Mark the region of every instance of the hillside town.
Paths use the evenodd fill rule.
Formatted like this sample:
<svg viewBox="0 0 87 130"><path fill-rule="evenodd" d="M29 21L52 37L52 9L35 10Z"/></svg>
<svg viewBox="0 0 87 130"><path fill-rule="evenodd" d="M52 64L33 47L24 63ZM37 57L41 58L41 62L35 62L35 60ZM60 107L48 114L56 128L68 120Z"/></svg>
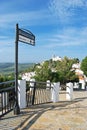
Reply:
<svg viewBox="0 0 87 130"><path fill-rule="evenodd" d="M80 82L75 82L74 84L74 88L78 88L80 84L81 87L82 85L82 89L85 89L86 84L87 80L87 78L83 71L79 68L81 68L81 63L80 62L78 63L74 63L72 66L72 67L69 71L73 72L73 70L78 77L79 81ZM23 80L26 79L24 80L29 81L35 76L35 72L25 72L27 73L23 73L21 76ZM60 61L60 62L64 59L58 56L53 55L55 56L52 57L52 61L57 61L55 62ZM42 62L38 65L37 64L37 68L40 68L41 70L41 67L44 63L46 61ZM56 72L56 70L52 68L51 69L52 72Z"/></svg>
<svg viewBox="0 0 87 130"><path fill-rule="evenodd" d="M30 81L30 79L33 79L31 78L35 76L35 72L26 72L28 73L23 73L21 76L24 81L25 78L26 81ZM62 58L58 56L53 55L55 56L52 57L52 61L62 61ZM41 65L37 65L37 68L41 68L41 67L44 63L46 61L44 61L39 64Z"/></svg>

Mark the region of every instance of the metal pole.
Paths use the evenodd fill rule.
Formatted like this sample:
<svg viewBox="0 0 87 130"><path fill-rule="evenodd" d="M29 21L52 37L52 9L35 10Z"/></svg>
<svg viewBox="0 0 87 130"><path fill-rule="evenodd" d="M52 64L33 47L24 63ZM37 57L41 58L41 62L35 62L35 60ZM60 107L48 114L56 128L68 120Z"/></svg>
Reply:
<svg viewBox="0 0 87 130"><path fill-rule="evenodd" d="M32 101L32 105L34 105L35 96L36 86L36 81L34 84L33 94Z"/></svg>
<svg viewBox="0 0 87 130"><path fill-rule="evenodd" d="M18 100L18 24L16 24L16 33L15 46L15 100L14 113L14 114L18 115L16 114L20 114L20 110Z"/></svg>

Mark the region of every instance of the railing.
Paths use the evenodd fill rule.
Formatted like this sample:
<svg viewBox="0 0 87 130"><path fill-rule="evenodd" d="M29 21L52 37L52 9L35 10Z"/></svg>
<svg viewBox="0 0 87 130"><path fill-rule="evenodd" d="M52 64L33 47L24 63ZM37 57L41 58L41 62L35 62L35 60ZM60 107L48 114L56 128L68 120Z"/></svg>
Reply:
<svg viewBox="0 0 87 130"><path fill-rule="evenodd" d="M15 89L14 85L15 81L13 80L14 81L9 81L0 83L0 88L2 87L3 89L0 89L0 112L0 117L11 111L13 109L15 98ZM8 86L7 88L4 88L3 87L5 87Z"/></svg>
<svg viewBox="0 0 87 130"><path fill-rule="evenodd" d="M49 87L48 87L46 82L36 82L32 83L35 85L33 86L29 85L33 82L29 81L31 82L26 82L26 105L27 107L31 105L39 104L44 103L51 102L51 86L49 83ZM15 99L15 81L13 80L14 81L9 81L0 83L0 117L4 115L14 109Z"/></svg>
<svg viewBox="0 0 87 130"><path fill-rule="evenodd" d="M71 83L67 83L66 85L62 86L61 87L59 81L58 83L41 82L31 81L26 82L25 80L19 80L21 81L18 85L18 98L19 98L18 102L20 109L23 108L31 106L29 105L43 104L41 103L55 102L59 101L59 93L62 94L66 93L66 99L68 100L72 100L73 98L73 84ZM9 81L0 83L0 117L4 115L14 109L15 99L16 99L15 96L15 81L13 80L14 81ZM61 92L60 93L60 88L62 88L62 87L67 88L65 93Z"/></svg>
<svg viewBox="0 0 87 130"><path fill-rule="evenodd" d="M27 107L30 105L32 105L44 103L51 102L51 88L52 88L50 83L48 87L46 82L34 82L34 86L30 86L30 82L27 82L27 89L26 93Z"/></svg>

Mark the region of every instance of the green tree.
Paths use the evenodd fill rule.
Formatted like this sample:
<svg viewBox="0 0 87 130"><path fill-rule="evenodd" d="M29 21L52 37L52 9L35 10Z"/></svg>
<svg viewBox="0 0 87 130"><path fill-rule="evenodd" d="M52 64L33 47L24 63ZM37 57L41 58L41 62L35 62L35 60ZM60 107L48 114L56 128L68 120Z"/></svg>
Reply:
<svg viewBox="0 0 87 130"><path fill-rule="evenodd" d="M58 82L59 80L59 73L57 72L52 72L52 70L49 76L49 80L52 82Z"/></svg>
<svg viewBox="0 0 87 130"><path fill-rule="evenodd" d="M82 60L81 65L81 69L87 77L87 56Z"/></svg>
<svg viewBox="0 0 87 130"><path fill-rule="evenodd" d="M78 59L76 58L77 59L73 58L75 59L70 59L67 57L63 57L65 58L61 61L58 61L56 67L57 72L58 70L60 77L59 75L60 79L59 77L61 83L66 83L68 81L73 81L77 80L77 76L76 78L75 73L70 71L72 67L73 64L78 62Z"/></svg>
<svg viewBox="0 0 87 130"><path fill-rule="evenodd" d="M47 66L49 66L49 62L47 61L43 63L40 67L36 67L35 72L36 74L35 79L38 81L45 81L49 79L49 75L51 74L51 71L49 67Z"/></svg>
<svg viewBox="0 0 87 130"><path fill-rule="evenodd" d="M75 59L76 58L72 59L67 58L69 57L65 57L61 60L63 61L51 61L53 60L45 61L41 66L40 64L38 68L36 65L35 70L36 74L35 79L38 81L45 81L50 80L52 82L56 82L60 81L62 83L66 83L68 81L76 81L77 79L77 78L74 72L71 72L70 69L71 69L73 64L76 63L78 63L79 60L77 58Z"/></svg>

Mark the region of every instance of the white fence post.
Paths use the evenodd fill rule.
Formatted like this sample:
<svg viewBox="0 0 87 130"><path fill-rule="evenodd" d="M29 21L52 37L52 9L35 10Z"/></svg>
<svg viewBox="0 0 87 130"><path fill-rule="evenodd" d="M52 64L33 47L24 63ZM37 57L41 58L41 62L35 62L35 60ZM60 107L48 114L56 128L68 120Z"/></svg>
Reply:
<svg viewBox="0 0 87 130"><path fill-rule="evenodd" d="M54 88L51 89L51 98L53 102L58 102L59 100L59 92L60 82L56 83L54 83L50 86Z"/></svg>
<svg viewBox="0 0 87 130"><path fill-rule="evenodd" d="M34 89L35 79L30 79L30 91L32 91Z"/></svg>
<svg viewBox="0 0 87 130"><path fill-rule="evenodd" d="M66 84L66 100L67 100L71 101L73 98L73 83L70 82Z"/></svg>
<svg viewBox="0 0 87 130"><path fill-rule="evenodd" d="M18 80L18 99L19 107L22 108L26 108L26 80Z"/></svg>
<svg viewBox="0 0 87 130"><path fill-rule="evenodd" d="M4 108L7 104L8 102L8 94L9 93L5 92L3 93L2 93L3 105Z"/></svg>
<svg viewBox="0 0 87 130"><path fill-rule="evenodd" d="M82 89L85 90L85 86L86 84L84 80L82 82Z"/></svg>
<svg viewBox="0 0 87 130"><path fill-rule="evenodd" d="M50 80L47 80L46 85L46 89L50 89L51 87L50 88L51 84L50 86Z"/></svg>
<svg viewBox="0 0 87 130"><path fill-rule="evenodd" d="M73 88L78 89L79 87L79 83L75 82L74 81L74 85Z"/></svg>

